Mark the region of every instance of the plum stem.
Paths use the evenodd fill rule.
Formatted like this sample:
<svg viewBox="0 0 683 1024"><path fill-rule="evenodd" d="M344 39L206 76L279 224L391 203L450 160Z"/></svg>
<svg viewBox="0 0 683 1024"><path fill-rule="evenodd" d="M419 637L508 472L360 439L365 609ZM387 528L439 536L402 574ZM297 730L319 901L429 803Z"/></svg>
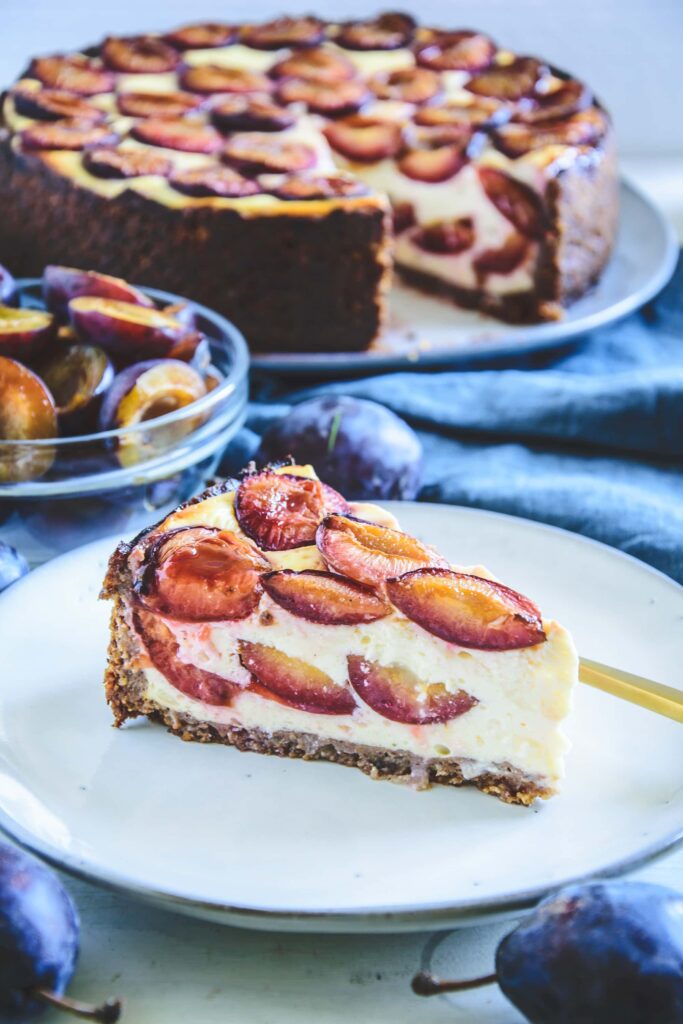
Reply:
<svg viewBox="0 0 683 1024"><path fill-rule="evenodd" d="M335 414L332 421L328 437L327 450L327 454L331 454L333 451L336 444L338 434L340 429L342 416L341 410L338 410Z"/></svg>
<svg viewBox="0 0 683 1024"><path fill-rule="evenodd" d="M98 1024L113 1024L120 1019L122 1007L121 1001L114 999L107 999L102 1005L97 1006L73 1000L69 998L44 989L32 990L32 995L51 1006L77 1017L88 1020L98 1022Z"/></svg>
<svg viewBox="0 0 683 1024"><path fill-rule="evenodd" d="M465 991L489 985L497 982L497 975L493 974L473 979L461 980L449 980L443 981L428 972L423 971L416 974L412 980L411 985L413 992L418 995L426 997L444 993Z"/></svg>

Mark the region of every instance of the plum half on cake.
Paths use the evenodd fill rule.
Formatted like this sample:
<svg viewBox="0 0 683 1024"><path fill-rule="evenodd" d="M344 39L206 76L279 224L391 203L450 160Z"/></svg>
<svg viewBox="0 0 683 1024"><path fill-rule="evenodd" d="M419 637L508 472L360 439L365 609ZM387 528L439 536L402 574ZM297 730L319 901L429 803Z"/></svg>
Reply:
<svg viewBox="0 0 683 1024"><path fill-rule="evenodd" d="M577 656L569 633L555 621L544 619L532 601L494 579L483 567L452 567L437 551L401 530L391 514L372 504L349 503L305 465L259 470L212 488L130 542L120 544L110 561L102 596L114 601L105 689L117 725L144 714L185 739L230 744L240 749L355 766L373 777L406 781L421 789L435 783L459 786L467 782L508 802L525 804L554 794L562 774L566 741L562 728L577 677Z"/></svg>
<svg viewBox="0 0 683 1024"><path fill-rule="evenodd" d="M109 38L80 52L34 59L6 95L2 112L6 136L0 140L0 255L26 276L51 263L88 267L190 296L233 319L256 351L363 350L376 338L383 322L391 261L409 282L505 320L531 322L560 316L562 308L596 282L609 258L616 231L618 190L614 138L609 117L584 83L536 58L512 53L481 32L420 27L407 15L385 14L363 21L331 24L313 17L283 18L260 25L202 24L159 35ZM392 248L391 207L396 241Z"/></svg>

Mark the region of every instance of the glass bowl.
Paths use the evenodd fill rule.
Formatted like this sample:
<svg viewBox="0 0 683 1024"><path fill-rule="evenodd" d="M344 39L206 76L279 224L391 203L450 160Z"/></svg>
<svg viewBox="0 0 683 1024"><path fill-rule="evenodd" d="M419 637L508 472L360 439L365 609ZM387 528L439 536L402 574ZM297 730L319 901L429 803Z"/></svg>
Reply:
<svg viewBox="0 0 683 1024"><path fill-rule="evenodd" d="M233 324L210 309L182 297L154 289L140 288L159 307L184 303L192 309L198 329L207 336L213 362L223 377L210 393L188 406L133 426L98 433L34 441L0 441L0 537L20 550L34 566L64 551L112 533L131 536L197 492L215 470L221 454L243 424L246 414L249 356L244 337ZM38 278L18 281L18 304L25 308L42 308L42 283Z"/></svg>

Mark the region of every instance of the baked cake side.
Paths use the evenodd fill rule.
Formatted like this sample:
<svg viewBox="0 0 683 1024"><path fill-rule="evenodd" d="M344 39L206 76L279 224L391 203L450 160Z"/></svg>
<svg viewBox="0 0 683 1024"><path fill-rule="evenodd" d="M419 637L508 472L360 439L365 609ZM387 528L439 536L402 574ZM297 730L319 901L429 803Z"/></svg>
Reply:
<svg viewBox="0 0 683 1024"><path fill-rule="evenodd" d="M569 710L577 672L577 658L569 634L553 620L542 620L533 603L495 581L484 568L451 568L437 552L398 530L394 518L377 506L350 504L317 480L308 466L265 470L206 493L113 553L102 594L114 602L105 689L117 726L140 714L162 723L183 739L229 744L240 749L354 766L374 777L406 781L415 786L471 784L506 801L526 804L557 791L567 744L561 725Z"/></svg>

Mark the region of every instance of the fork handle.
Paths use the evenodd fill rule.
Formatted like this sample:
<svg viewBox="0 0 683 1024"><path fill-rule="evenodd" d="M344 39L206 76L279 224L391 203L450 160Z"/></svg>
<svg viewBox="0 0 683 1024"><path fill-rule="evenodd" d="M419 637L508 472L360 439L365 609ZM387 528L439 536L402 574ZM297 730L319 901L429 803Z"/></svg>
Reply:
<svg viewBox="0 0 683 1024"><path fill-rule="evenodd" d="M582 682L649 710L677 721L683 723L683 691L674 688L616 668L610 667L589 659L580 658L579 677Z"/></svg>

